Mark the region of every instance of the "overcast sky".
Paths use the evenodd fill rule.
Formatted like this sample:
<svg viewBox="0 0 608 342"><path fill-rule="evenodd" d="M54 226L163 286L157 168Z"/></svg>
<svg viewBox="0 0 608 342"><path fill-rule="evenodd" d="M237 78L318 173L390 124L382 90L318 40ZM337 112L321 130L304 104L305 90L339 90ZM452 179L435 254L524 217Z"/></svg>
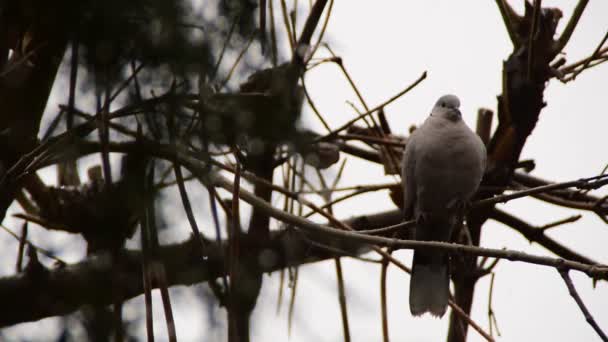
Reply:
<svg viewBox="0 0 608 342"><path fill-rule="evenodd" d="M405 133L410 125L422 123L438 96L452 92L460 97L465 121L474 128L477 109L481 107L496 109L496 97L501 91L501 64L511 51L511 45L494 1L390 1L336 0L325 38L343 61L371 108L405 88L426 70L429 76L417 88L385 109L393 131ZM550 180L563 181L597 175L608 162L608 113L605 105L608 64L585 72L574 82L564 85L555 80L550 81L545 94L546 105L536 128L523 150L522 159L533 159L537 162L533 174ZM501 260L496 270L493 305L504 341L548 340L557 341L592 341L599 340L569 295L561 277L554 269ZM340 341L342 334L333 261L301 267L290 341ZM584 216L579 222L552 230L551 236L587 256L604 263L608 263L608 228L594 214L559 208L531 199L520 199L498 206L534 224L541 225L579 213ZM379 266L343 259L352 341L377 341L381 339L379 291ZM408 306L409 276L391 266L388 279L389 325L392 341L438 341L446 339L449 313L442 319L411 317ZM314 69L306 77L309 92L331 126L336 127L355 116L347 101L360 104L336 65L327 64ZM253 341L284 341L288 339L287 318L288 300L284 300L279 315L276 311L279 273L266 277L253 320ZM590 2L566 50L568 62L572 62L591 54L608 28L608 1L595 0ZM221 331L209 338L207 323L210 316L216 315L220 325L225 321L223 308L207 312L197 305L189 305L193 293L179 289L172 291L182 299L175 307L178 338L188 341L195 336L207 336L211 341L223 335ZM570 272L576 287L600 326L608 331L608 285L602 281L593 289L591 281L581 273ZM506 248L537 254L547 253L509 229L491 221L483 229L482 246ZM342 218L396 208L385 191L356 198L334 208L336 215ZM342 184L347 185L384 182L395 178L385 177L380 167L350 157ZM477 284L472 317L487 330L488 276ZM53 329L53 318L12 328L21 334L29 332L37 339L36 329ZM543 1L544 6L560 6L566 19L570 17L575 1ZM156 311L156 336L166 336L162 311ZM310 111L306 109L303 123L324 132ZM411 252L399 251L395 257L411 265ZM199 220L206 221L207 209L202 199L199 206ZM469 341L483 340L474 330L469 329ZM523 1L510 1L522 13ZM308 9L308 1L300 1L303 11ZM144 306L139 297L130 304ZM46 236L33 231L33 238ZM318 56L327 56L326 51L320 50ZM52 178L52 174L44 172L43 177ZM558 31L566 24L562 19ZM325 172L329 177L336 169Z"/></svg>

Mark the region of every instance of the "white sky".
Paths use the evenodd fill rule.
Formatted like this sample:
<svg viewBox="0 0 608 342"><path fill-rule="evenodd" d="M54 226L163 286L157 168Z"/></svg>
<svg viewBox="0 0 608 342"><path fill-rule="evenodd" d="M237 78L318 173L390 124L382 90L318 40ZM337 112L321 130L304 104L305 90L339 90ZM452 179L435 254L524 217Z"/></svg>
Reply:
<svg viewBox="0 0 608 342"><path fill-rule="evenodd" d="M336 0L325 38L341 57L370 107L382 102L411 83L426 69L429 77L414 90L385 109L393 131L406 133L409 125L421 123L438 97L443 94L454 93L460 97L465 121L474 127L477 109L481 107L496 108L496 97L501 91L501 64L511 51L511 45L494 1L388 1ZM532 174L557 181L563 181L596 175L608 162L606 127L608 123L608 114L603 103L608 75L608 64L584 73L566 86L552 79L544 95L548 106L543 109L537 127L524 148L522 159L535 159L537 167ZM502 335L500 341L547 340L557 341L592 341L599 340L568 293L558 273L551 268L501 261L496 269L493 305ZM342 336L333 261L301 267L290 341L340 341ZM608 263L608 228L594 214L559 208L531 199L520 199L500 207L534 224L542 225L577 213L584 215L579 222L551 230L551 236L597 261ZM378 266L343 258L352 341L381 341ZM388 279L389 325L392 341L443 341L447 332L448 314L441 319L411 317L408 307L409 277L391 266ZM354 117L353 111L345 101L351 101L360 107L354 94L336 66L328 64L317 68L306 75L307 86L317 106L333 128ZM253 319L253 341L287 341L287 299L290 293L287 288L280 314L275 314L279 280L277 273L265 278L263 289ZM566 50L568 61L572 62L591 54L607 30L608 2L595 0L590 2ZM221 339L222 331L209 336L205 325L209 319L201 306L190 304L193 293L179 288L171 292L183 298L174 305L179 340L190 341L201 334L208 340ZM579 292L600 326L608 330L608 285L601 281L594 290L586 276L576 272L570 272ZM542 248L530 244L518 234L492 221L483 230L482 246L506 248L537 254L547 254ZM385 191L360 197L335 207L336 216L343 218L395 208ZM384 176L380 167L350 157L342 184L378 183L393 179ZM472 317L486 329L489 276L478 282ZM28 335L37 340L41 329L53 329L53 318L39 322L24 324L6 331ZM545 6L559 6L568 19L576 1L546 1ZM155 320L156 337L166 336L162 310L157 310ZM323 128L307 108L304 123L323 133ZM207 222L208 212L203 196L198 204L199 220ZM412 252L400 251L395 256L410 265ZM469 329L469 341L483 341L474 330ZM222 325L225 320L223 308L213 311ZM34 232L32 238L44 242L45 232ZM524 2L511 1L521 13ZM187 236L188 227L183 221L179 228ZM308 1L300 1L302 9L308 10ZM130 304L144 306L139 297ZM564 29L564 18L557 31ZM160 309L160 301L155 301L155 308ZM321 49L319 56L327 56ZM68 237L57 237L64 242Z"/></svg>

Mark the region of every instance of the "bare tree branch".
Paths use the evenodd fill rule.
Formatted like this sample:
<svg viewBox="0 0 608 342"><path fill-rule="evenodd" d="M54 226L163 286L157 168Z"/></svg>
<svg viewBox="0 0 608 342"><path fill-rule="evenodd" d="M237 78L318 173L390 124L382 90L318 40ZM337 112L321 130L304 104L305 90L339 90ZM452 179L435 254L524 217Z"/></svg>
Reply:
<svg viewBox="0 0 608 342"><path fill-rule="evenodd" d="M570 294L571 295L582 312L586 320L592 327L604 342L608 341L608 337L601 329L591 314L586 307L584 303L580 297L574 286L567 270L558 269L558 270L566 285Z"/></svg>
<svg viewBox="0 0 608 342"><path fill-rule="evenodd" d="M564 49L576 27L580 18L582 15L589 1L587 0L579 0L570 19L567 24L567 25L556 43L554 49L554 55L556 55Z"/></svg>
<svg viewBox="0 0 608 342"><path fill-rule="evenodd" d="M496 0L496 3L499 9L506 29L510 39L514 46L518 41L517 35L515 31L516 30L514 21L517 19L515 13L509 4L504 0Z"/></svg>
<svg viewBox="0 0 608 342"><path fill-rule="evenodd" d="M0 278L0 299L9 310L0 310L0 327L36 320L47 317L68 314L85 305L107 305L112 303L112 280L111 275L115 267L108 254L92 256L78 263L49 270L43 270L34 274L23 273L13 276ZM215 279L227 273L225 255L226 244L205 241L207 260L200 260L199 243L191 239L181 243L160 246L157 251L158 261L165 266L167 281L169 286L182 285L190 285ZM283 231L272 232L268 240L264 241L242 240L241 245L260 244L277 258L276 264L270 265L267 271L279 270L288 267L334 258L337 254L312 246L300 237L300 233ZM123 251L118 276L125 300L132 298L144 293L142 278L142 254L138 251ZM388 224L397 223L400 218L399 211L390 211L373 215L360 216L346 221L355 229L378 228ZM339 240L315 237L315 240L344 252L354 255L367 251L361 245ZM151 283L152 288L158 288L161 284ZM253 257L245 253L243 257Z"/></svg>
<svg viewBox="0 0 608 342"><path fill-rule="evenodd" d="M512 228L521 234L531 242L535 242L560 257L567 259L576 261L587 264L597 264L597 262L589 258L582 255L558 242L545 234L544 230L532 226L526 222L504 211L495 208L489 217Z"/></svg>
<svg viewBox="0 0 608 342"><path fill-rule="evenodd" d="M593 177L585 178L573 181L544 185L533 188L515 192L511 194L497 196L485 199L476 202L471 205L475 208L492 205L499 203L504 203L514 199L525 197L548 192L553 190L557 190L570 188L587 189L597 189L608 184L608 175L600 175Z"/></svg>

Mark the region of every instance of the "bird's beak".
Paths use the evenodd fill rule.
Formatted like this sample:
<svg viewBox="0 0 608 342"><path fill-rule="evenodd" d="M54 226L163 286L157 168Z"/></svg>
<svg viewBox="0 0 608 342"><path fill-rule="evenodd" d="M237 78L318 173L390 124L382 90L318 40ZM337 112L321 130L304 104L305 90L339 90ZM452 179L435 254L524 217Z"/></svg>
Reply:
<svg viewBox="0 0 608 342"><path fill-rule="evenodd" d="M457 108L453 108L454 113L458 115L460 117L462 117L461 111Z"/></svg>

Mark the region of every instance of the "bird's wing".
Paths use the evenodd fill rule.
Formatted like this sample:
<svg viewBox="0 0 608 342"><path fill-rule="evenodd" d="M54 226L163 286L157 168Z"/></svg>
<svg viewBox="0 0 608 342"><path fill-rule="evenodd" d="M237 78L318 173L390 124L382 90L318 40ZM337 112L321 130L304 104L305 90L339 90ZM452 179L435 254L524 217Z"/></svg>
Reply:
<svg viewBox="0 0 608 342"><path fill-rule="evenodd" d="M402 164L402 177L404 201L403 206L404 217L407 221L413 219L416 194L416 184L414 176L416 162L415 153L415 140L416 132L414 132L408 140L404 153Z"/></svg>

